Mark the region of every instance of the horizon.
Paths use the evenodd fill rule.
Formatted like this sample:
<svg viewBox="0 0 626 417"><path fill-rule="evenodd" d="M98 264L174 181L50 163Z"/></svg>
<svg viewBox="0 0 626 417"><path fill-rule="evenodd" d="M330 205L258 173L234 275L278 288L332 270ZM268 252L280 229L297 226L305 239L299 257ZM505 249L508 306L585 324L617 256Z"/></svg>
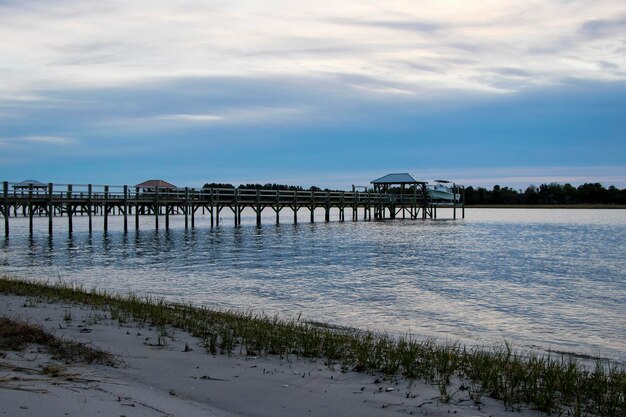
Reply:
<svg viewBox="0 0 626 417"><path fill-rule="evenodd" d="M240 182L218 181L205 181L201 184L192 185L186 184L174 184L169 181L165 180L177 188L182 188L186 187L190 188L199 189L208 184L220 184L232 186L236 188L247 185L271 185L301 187L304 191L314 187L325 189L340 191L351 191L352 186L363 187L371 187L371 182L363 183L355 183L343 188L332 188L315 184L308 184L304 185L296 183L280 182L270 180L266 181L250 181ZM613 186L619 189L626 189L626 187L619 187L613 184L606 184L595 181L589 181L573 182L567 181L563 182L553 181L534 183L529 183L525 185L513 186L502 183L483 185L472 183L463 183L455 181L449 181L455 185L467 188L472 187L475 189L484 188L490 191L497 186L502 188L506 187L515 191L523 192L531 187L538 188L543 185L547 185L556 184L561 186L570 185L576 188L586 184L600 184L603 188L608 189ZM79 186L84 186L91 185L97 187L107 186L116 187L134 187L138 184L125 183L111 184L104 183L76 182L58 183L52 182L53 185L60 186L72 185ZM34 181L47 185L51 181L40 181L36 179L30 178L19 181L7 181L10 186L23 182ZM149 178L144 181L160 180L164 180L161 178ZM434 184L437 180L424 181L428 184ZM0 179L0 181L5 181L5 179Z"/></svg>
<svg viewBox="0 0 626 417"><path fill-rule="evenodd" d="M443 177L462 184L492 188L494 184L516 188L553 182L577 185L587 182L626 188L626 39L626 3L606 0L550 1L533 4L519 0L479 3L426 1L417 6L393 2L382 5L353 2L303 5L280 2L208 3L195 0L157 4L140 0L131 4L110 0L87 6L75 0L56 2L0 0L0 133L0 177L17 182L27 178L56 183L88 182L102 184L138 183L151 177L192 186L207 182L248 183L276 183L339 189L365 184L390 172L408 172L425 181Z"/></svg>

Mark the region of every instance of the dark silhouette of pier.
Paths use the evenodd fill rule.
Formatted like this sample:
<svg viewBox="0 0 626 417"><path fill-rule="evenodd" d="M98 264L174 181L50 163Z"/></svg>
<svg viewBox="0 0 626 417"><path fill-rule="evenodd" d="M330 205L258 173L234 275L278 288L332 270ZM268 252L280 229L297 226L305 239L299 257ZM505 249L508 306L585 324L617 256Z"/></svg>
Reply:
<svg viewBox="0 0 626 417"><path fill-rule="evenodd" d="M47 217L49 234L53 233L54 218L66 217L69 233L73 232L73 218L77 216L88 216L89 233L93 231L92 216L104 216L104 231L108 230L108 216L123 216L123 228L126 233L129 227L129 217L134 217L134 227L139 230L141 218L145 221L145 216L152 216L155 228L170 226L170 216L184 216L185 228L195 227L195 218L198 213L209 213L211 227L219 226L222 211L231 213L235 226L240 226L243 209L249 208L256 212L256 224L261 226L261 215L264 210L273 210L278 225L285 209L292 212L294 224L298 222L298 211L303 210L309 211L311 223L315 221L314 215L315 209L324 209L325 221L330 221L331 210L337 210L340 221L345 221L347 212L353 221L363 220L408 219L428 219L437 218L437 207L450 207L453 211L453 218L457 219L457 208L464 219L464 201L447 203L430 201L425 183L416 183L398 193L389 191L305 191L221 188L162 188L158 186L150 188L141 188L134 186L84 185L72 184L12 183L5 181L2 185L0 211L4 219L5 236L9 236L11 217L29 217L29 232L33 233L33 217Z"/></svg>

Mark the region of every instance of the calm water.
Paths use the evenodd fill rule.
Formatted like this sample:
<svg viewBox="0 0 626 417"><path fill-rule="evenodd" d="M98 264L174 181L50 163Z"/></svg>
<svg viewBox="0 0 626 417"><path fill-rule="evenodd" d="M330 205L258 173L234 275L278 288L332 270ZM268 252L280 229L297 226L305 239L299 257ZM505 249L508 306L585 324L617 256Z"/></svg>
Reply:
<svg viewBox="0 0 626 417"><path fill-rule="evenodd" d="M469 209L464 220L304 223L308 213L302 212L301 224L291 224L292 213L284 211L284 223L277 227L269 215L260 229L253 225L253 216L244 218L244 226L234 229L231 216L225 215L223 226L211 229L205 216L196 221L196 229L185 231L181 218L172 218L173 229L155 231L152 217L141 218L142 231L121 232L121 218L113 218L113 231L103 234L100 217L91 236L87 232L86 218L75 219L75 234L68 238L65 218L55 218L55 236L47 237L47 219L36 219L36 234L29 238L26 219L11 219L11 238L0 237L0 273L37 279L69 281L112 291L160 294L173 301L188 301L281 314L288 317L302 316L315 320L399 333L408 332L471 344L491 344L505 339L519 346L591 354L626 361L626 210L521 210Z"/></svg>

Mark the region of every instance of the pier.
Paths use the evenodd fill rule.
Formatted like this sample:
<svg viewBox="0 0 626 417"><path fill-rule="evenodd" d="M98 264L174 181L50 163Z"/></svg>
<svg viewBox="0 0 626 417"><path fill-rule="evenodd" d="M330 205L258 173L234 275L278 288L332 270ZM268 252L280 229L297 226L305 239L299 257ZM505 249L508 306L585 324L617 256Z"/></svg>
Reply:
<svg viewBox="0 0 626 417"><path fill-rule="evenodd" d="M53 235L53 223L65 216L69 233L73 233L73 218L77 216L88 216L88 231L93 232L92 216L103 216L103 230L108 231L108 217L113 216L123 216L123 231L129 231L129 218L134 218L133 227L139 231L141 220L147 223L146 217L151 218L154 228L170 228L170 216L184 216L184 228L195 228L195 219L198 213L209 213L211 227L219 226L223 213L229 213L235 226L241 225L242 212L248 207L255 212L257 225L261 225L261 215L264 210L274 211L276 225L281 222L281 213L289 212L294 223L298 223L298 211L307 211L311 222L315 221L314 214L316 209L323 209L325 221L330 221L332 209L339 214L339 221L345 221L347 213L353 221L363 220L410 219L437 219L437 207L452 207L453 219L457 219L457 208L464 219L464 201L448 203L435 202L430 199L424 182L402 185L399 190L390 188L388 184L376 186L374 191L300 191L222 188L181 188L95 185L89 184L44 184L33 181L26 184L3 181L0 208L3 219L5 237L10 235L10 218L19 217L29 217L29 232L33 234L33 217L48 217L48 234Z"/></svg>

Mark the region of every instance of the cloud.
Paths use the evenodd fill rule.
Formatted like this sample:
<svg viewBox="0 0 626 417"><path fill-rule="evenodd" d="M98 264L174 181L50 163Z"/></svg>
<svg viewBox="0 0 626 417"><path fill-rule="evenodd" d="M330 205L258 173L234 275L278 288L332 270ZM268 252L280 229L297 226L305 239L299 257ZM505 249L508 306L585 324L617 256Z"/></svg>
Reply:
<svg viewBox="0 0 626 417"><path fill-rule="evenodd" d="M505 67L501 68L494 68L490 70L493 72L504 76L508 76L526 78L530 77L534 74L529 71L520 68L510 67Z"/></svg>
<svg viewBox="0 0 626 417"><path fill-rule="evenodd" d="M198 122L212 122L224 120L223 116L214 115L210 114L168 114L164 115L156 116L156 119L167 120L181 121Z"/></svg>
<svg viewBox="0 0 626 417"><path fill-rule="evenodd" d="M0 138L0 143L7 145L10 144L35 144L57 146L63 146L72 145L78 143L76 139L67 137L53 136L34 135L32 136L28 136L9 138Z"/></svg>
<svg viewBox="0 0 626 417"><path fill-rule="evenodd" d="M601 61L597 63L600 67L606 70L612 71L613 70L619 70L620 67L618 65L611 62L605 61Z"/></svg>
<svg viewBox="0 0 626 417"><path fill-rule="evenodd" d="M104 1L95 5L75 0L58 1L17 1L0 3L0 113L5 154L33 161L45 170L76 162L118 164L120 175L147 161L186 161L196 158L197 170L240 170L260 159L251 175L270 176L276 172L332 171L335 165L349 169L411 166L417 161L429 166L451 167L469 161L484 165L613 164L624 153L623 120L625 68L623 29L624 2L597 0L562 1L549 0L536 4L521 0L478 2L370 2L322 0L307 3L277 0L263 2L149 1ZM238 159L245 152L261 158Z"/></svg>
<svg viewBox="0 0 626 417"><path fill-rule="evenodd" d="M616 35L622 35L626 30L626 15L615 19L593 19L585 22L579 27L578 33L585 38L601 38Z"/></svg>
<svg viewBox="0 0 626 417"><path fill-rule="evenodd" d="M28 136L21 138L22 141L41 144L54 145L68 145L76 143L75 139L65 137L53 136Z"/></svg>
<svg viewBox="0 0 626 417"><path fill-rule="evenodd" d="M95 6L78 1L50 2L4 2L0 15L0 53L4 59L0 71L0 90L5 95L34 95L52 85L67 90L127 87L170 78L193 77L318 77L322 75L347 74L375 79L381 85L391 81L412 85L407 91L432 87L453 93L459 90L498 92L500 83L489 83L491 89L476 80L489 75L485 62L492 68L516 68L527 73L527 82L508 86L503 89L519 91L537 85L557 84L562 78L571 76L589 79L607 79L607 70L587 63L607 61L623 68L623 61L615 48L625 25L626 6L607 1L592 2L593 7L582 7L579 2L544 1L539 7L520 0L485 2L443 2L427 0L418 4L365 4L356 1L336 2L325 0L308 4L276 0L265 2L211 3L195 0L160 3L139 0L131 2L102 2ZM614 71L611 77L626 78L625 72ZM412 63L416 66L400 65L400 61ZM539 52L548 55L544 59L537 56Z"/></svg>
<svg viewBox="0 0 626 417"><path fill-rule="evenodd" d="M443 29L445 25L437 23L415 20L369 20L347 19L328 19L327 21L342 25L346 25L370 27L394 30L416 32L429 34L433 34Z"/></svg>

